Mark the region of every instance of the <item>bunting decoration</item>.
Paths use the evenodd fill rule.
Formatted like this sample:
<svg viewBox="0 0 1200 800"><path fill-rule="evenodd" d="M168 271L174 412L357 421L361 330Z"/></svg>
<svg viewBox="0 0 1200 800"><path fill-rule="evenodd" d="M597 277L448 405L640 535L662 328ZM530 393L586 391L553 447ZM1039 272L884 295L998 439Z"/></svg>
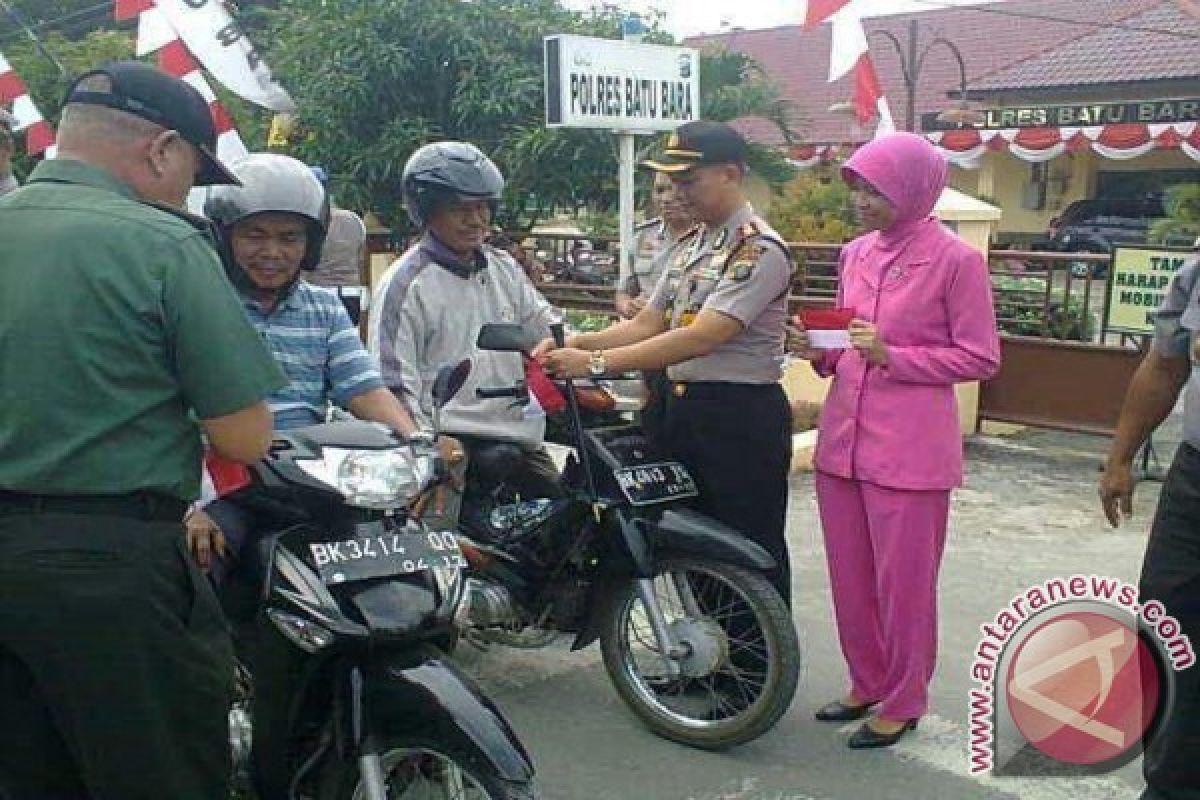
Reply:
<svg viewBox="0 0 1200 800"><path fill-rule="evenodd" d="M269 71L221 4L215 0L115 0L114 15L117 20L138 19L137 56L157 53L159 68L190 83L209 103L218 137L217 155L224 163L234 163L249 154L229 114L219 100L205 75L206 71L239 96L275 111L294 110L294 105L284 90L271 80Z"/></svg>
<svg viewBox="0 0 1200 800"><path fill-rule="evenodd" d="M1048 161L1067 153L1090 151L1110 160L1128 160L1142 156L1154 150L1178 149L1194 160L1200 161L1200 123L1192 122L1157 124L1121 123L1097 126L987 130L972 128L926 133L927 137L941 148L951 162L965 168L977 168L983 155L990 151L1006 151L1025 161L1035 163Z"/></svg>
<svg viewBox="0 0 1200 800"><path fill-rule="evenodd" d="M50 123L45 120L34 102L21 78L13 69L2 53L0 53L0 108L9 108L16 121L13 133L24 133L26 153L31 156L53 155L55 132Z"/></svg>

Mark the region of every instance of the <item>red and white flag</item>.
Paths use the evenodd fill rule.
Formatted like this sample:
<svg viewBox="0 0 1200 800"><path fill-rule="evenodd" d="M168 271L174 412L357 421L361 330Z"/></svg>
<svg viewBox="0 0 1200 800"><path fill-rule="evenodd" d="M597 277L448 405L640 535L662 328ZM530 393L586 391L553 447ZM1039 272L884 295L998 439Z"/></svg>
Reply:
<svg viewBox="0 0 1200 800"><path fill-rule="evenodd" d="M827 19L851 3L853 0L800 0L802 24L806 27L814 27Z"/></svg>
<svg viewBox="0 0 1200 800"><path fill-rule="evenodd" d="M51 125L45 120L28 92L27 87L0 52L0 108L10 108L12 117L17 121L12 131L25 133L27 155L36 156L51 151L47 154L52 156L55 137L55 133Z"/></svg>
<svg viewBox="0 0 1200 800"><path fill-rule="evenodd" d="M880 120L876 135L895 131L893 118L877 72L870 57L868 39L862 23L861 8L856 0L848 0L839 4L827 17L832 27L829 81L834 82L853 72L853 102L855 113L860 122L865 123L877 115ZM825 3L826 10L835 3ZM810 3L806 13L813 13Z"/></svg>

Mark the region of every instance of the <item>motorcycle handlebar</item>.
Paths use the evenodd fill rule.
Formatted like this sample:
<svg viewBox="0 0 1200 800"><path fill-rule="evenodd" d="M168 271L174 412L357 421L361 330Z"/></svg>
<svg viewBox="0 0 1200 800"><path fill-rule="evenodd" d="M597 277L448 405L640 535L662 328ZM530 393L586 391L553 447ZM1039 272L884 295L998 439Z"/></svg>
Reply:
<svg viewBox="0 0 1200 800"><path fill-rule="evenodd" d="M476 395L478 399L518 398L524 398L527 394L528 390L524 382L510 388L508 387L476 388Z"/></svg>

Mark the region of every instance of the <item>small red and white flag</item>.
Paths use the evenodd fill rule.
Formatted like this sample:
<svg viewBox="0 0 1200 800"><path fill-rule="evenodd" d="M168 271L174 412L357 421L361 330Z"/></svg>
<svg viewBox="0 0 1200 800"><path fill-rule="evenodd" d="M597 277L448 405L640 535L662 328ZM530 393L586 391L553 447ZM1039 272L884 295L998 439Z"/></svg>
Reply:
<svg viewBox="0 0 1200 800"><path fill-rule="evenodd" d="M852 2L852 0L800 0L802 25L807 28L814 27L829 18Z"/></svg>
<svg viewBox="0 0 1200 800"><path fill-rule="evenodd" d="M25 134L27 155L36 156L47 153L52 156L55 137L54 129L43 117L30 95L26 86L20 77L13 69L2 53L0 53L0 108L11 108L11 115L15 120L14 133L21 132Z"/></svg>

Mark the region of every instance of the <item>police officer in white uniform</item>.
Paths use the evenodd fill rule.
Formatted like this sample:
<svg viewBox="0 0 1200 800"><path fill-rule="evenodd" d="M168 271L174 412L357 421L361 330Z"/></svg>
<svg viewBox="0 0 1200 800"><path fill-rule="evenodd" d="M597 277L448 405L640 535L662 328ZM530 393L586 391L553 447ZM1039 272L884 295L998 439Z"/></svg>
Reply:
<svg viewBox="0 0 1200 800"><path fill-rule="evenodd" d="M778 563L771 578L786 602L790 596L790 572L784 535L791 450L791 413L781 386L785 318L794 264L784 242L747 203L743 188L747 147L741 135L723 123L699 121L681 126L669 139L664 157L644 165L671 178L679 196L701 225L666 251L665 270L647 306L636 317L599 332L571 337L563 350L546 341L537 350L549 370L560 376L599 375L636 369L667 369L670 385L662 444L694 474L701 492L700 508L763 546Z"/></svg>

